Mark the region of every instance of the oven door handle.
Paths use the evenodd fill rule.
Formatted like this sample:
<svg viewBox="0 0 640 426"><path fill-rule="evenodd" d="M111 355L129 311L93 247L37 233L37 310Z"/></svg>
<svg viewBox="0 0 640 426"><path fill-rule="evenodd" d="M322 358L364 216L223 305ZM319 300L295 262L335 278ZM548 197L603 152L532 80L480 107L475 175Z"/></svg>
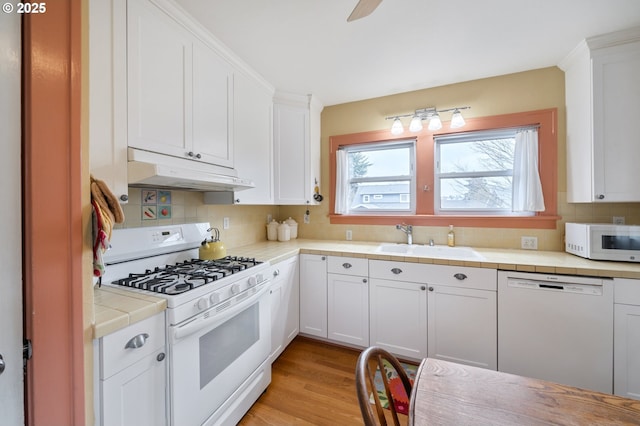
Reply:
<svg viewBox="0 0 640 426"><path fill-rule="evenodd" d="M266 293L270 286L270 281L266 281L257 292L238 303L220 312L215 312L215 307L205 313L200 315L184 325L172 326L173 332L169 334L172 336L172 343L177 341L205 328L214 328L218 325L223 323L255 302Z"/></svg>

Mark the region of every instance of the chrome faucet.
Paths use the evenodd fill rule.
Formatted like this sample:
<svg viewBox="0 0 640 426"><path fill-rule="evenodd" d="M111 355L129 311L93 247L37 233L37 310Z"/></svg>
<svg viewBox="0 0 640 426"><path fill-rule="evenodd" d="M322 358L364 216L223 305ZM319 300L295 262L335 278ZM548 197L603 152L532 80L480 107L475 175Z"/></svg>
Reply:
<svg viewBox="0 0 640 426"><path fill-rule="evenodd" d="M435 244L434 240L433 239L429 239L429 243L428 241L429 246L434 246Z"/></svg>
<svg viewBox="0 0 640 426"><path fill-rule="evenodd" d="M396 229L400 230L403 232L407 234L407 244L411 245L412 243L412 225L400 224L396 224Z"/></svg>

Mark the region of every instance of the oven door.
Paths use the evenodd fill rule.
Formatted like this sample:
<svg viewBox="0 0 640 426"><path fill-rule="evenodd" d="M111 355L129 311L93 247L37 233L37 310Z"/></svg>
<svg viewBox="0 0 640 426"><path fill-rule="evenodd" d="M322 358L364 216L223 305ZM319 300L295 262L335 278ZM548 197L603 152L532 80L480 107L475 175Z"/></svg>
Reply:
<svg viewBox="0 0 640 426"><path fill-rule="evenodd" d="M171 424L178 426L202 425L205 421L212 422L211 416L216 413L216 418L228 414L216 412L223 406L237 406L236 400L231 404L224 404L234 392L244 387L256 386L254 377L247 381L267 360L270 350L270 325L269 282L265 282L205 312L197 317L169 328L170 355L169 359L170 401L170 410ZM234 396L251 394L250 390L243 389ZM258 395L264 390L260 389Z"/></svg>

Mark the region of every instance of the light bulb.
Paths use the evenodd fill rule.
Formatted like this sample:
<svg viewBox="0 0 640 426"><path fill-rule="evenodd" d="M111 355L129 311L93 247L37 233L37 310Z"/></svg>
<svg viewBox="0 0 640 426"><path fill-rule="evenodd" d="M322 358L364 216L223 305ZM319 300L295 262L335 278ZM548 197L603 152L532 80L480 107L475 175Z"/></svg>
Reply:
<svg viewBox="0 0 640 426"><path fill-rule="evenodd" d="M435 114L431 116L429 121L428 128L429 130L433 131L438 130L442 128L442 123L438 113L435 113Z"/></svg>
<svg viewBox="0 0 640 426"><path fill-rule="evenodd" d="M391 133L394 135L399 135L403 133L404 129L403 125L401 121L398 117L396 117L393 122L391 129Z"/></svg>
<svg viewBox="0 0 640 426"><path fill-rule="evenodd" d="M418 115L414 115L410 123L409 130L412 132L418 132L422 130L423 129L422 120Z"/></svg>
<svg viewBox="0 0 640 426"><path fill-rule="evenodd" d="M458 109L455 109L455 110L452 116L450 126L452 128L459 128L464 126L465 125L465 121L462 115Z"/></svg>

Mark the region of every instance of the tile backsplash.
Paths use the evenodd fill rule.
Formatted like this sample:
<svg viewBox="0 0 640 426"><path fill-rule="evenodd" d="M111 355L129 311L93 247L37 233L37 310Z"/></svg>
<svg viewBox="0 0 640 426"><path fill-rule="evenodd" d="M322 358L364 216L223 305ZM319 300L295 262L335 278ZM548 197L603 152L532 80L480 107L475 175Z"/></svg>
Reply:
<svg viewBox="0 0 640 426"><path fill-rule="evenodd" d="M171 191L155 194L155 203L148 198L154 194L142 193L147 189L129 188L129 204L124 205L125 223L118 227L135 227L200 222L207 222L220 230L221 239L229 248L238 247L266 240L266 227L268 214L278 221L291 217L298 222L298 238L345 240L346 231L351 229L353 241L370 241L403 242L406 236L391 226L357 225L331 225L327 216L328 208L326 203L310 207L310 224L303 224L303 218L306 206L256 206L234 205L208 205L203 203L203 192ZM614 217L624 217L626 224L640 224L640 203L572 204L566 203L566 193L560 192L558 196L558 213L561 217L555 230L523 229L470 228L455 227L457 245L477 247L519 249L522 236L537 237L538 250L563 251L564 226L565 222L611 223ZM420 226L414 228L414 243L425 244L432 238L437 244L446 244L447 227L436 227ZM229 217L229 229L223 229L223 219ZM151 218L145 212L156 216ZM152 207L153 213L146 211Z"/></svg>
<svg viewBox="0 0 640 426"><path fill-rule="evenodd" d="M279 206L210 205L204 204L202 192L180 191L170 191L150 189L144 189L129 187L129 203L123 206L125 221L120 227L126 228L200 222L209 222L211 226L219 229L221 239L228 248L238 247L266 240L266 232L267 216L270 215L277 220L287 219L279 217ZM223 221L225 217L229 218L229 229L223 229Z"/></svg>

